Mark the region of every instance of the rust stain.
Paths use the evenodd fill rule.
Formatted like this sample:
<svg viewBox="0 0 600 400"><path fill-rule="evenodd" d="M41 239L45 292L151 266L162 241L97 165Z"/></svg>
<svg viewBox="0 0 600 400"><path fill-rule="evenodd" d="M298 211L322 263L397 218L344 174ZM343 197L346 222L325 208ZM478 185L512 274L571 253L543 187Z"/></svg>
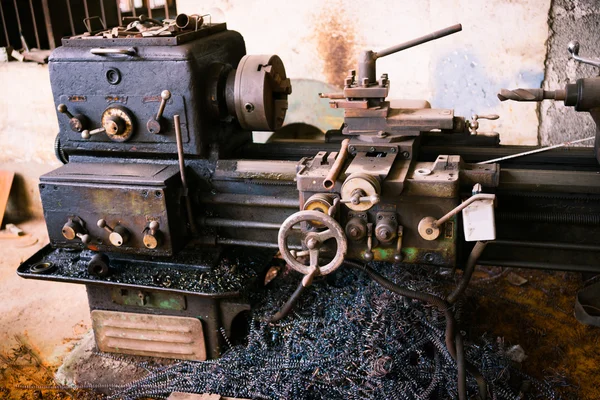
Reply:
<svg viewBox="0 0 600 400"><path fill-rule="evenodd" d="M127 102L127 96L106 96L105 99L107 103L119 103L126 104Z"/></svg>
<svg viewBox="0 0 600 400"><path fill-rule="evenodd" d="M356 35L353 21L351 19L340 5L335 2L330 3L315 16L315 39L318 52L323 61L323 72L326 82L334 86L343 87L344 79L347 75L349 70L356 68L356 59L358 52L356 46Z"/></svg>
<svg viewBox="0 0 600 400"><path fill-rule="evenodd" d="M68 97L68 98L70 102L86 102L87 100L86 96L81 95L72 95Z"/></svg>

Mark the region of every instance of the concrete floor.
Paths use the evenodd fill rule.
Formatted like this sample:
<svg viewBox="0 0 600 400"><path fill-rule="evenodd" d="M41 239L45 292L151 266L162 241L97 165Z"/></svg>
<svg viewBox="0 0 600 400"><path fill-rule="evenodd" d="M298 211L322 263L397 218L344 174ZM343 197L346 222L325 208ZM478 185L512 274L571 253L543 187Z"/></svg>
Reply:
<svg viewBox="0 0 600 400"><path fill-rule="evenodd" d="M17 239L0 239L0 354L6 354L17 344L16 335L35 350L46 365L53 366L59 365L63 358L91 327L85 287L77 285L21 279L16 273L17 266L49 242L43 218L17 224L28 235Z"/></svg>

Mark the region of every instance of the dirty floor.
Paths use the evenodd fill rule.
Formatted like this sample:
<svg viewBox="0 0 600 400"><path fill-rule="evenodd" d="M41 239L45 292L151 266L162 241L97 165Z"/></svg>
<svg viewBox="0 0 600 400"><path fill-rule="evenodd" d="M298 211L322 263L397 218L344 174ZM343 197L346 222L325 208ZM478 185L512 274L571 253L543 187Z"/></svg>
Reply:
<svg viewBox="0 0 600 400"><path fill-rule="evenodd" d="M578 324L573 315L574 294L585 284L580 274L523 270L504 270L479 267L475 274L463 306L463 326L468 326L468 335L474 337L484 335L503 341L508 345L521 344L527 356L523 364L524 372L538 379L550 382L567 399L591 400L600 398L600 377L597 373L600 362L600 329ZM44 386L55 386L54 373L62 360L89 330L90 326L85 289L76 285L25 280L15 274L16 266L48 242L43 219L18 224L29 235L18 239L0 239L0 399L51 399L62 398L93 399L97 396L87 391L57 390L43 390Z"/></svg>
<svg viewBox="0 0 600 400"><path fill-rule="evenodd" d="M0 238L0 398L32 399L37 397L32 390L15 391L14 386L20 384L46 385L53 384L52 377L55 367L59 365L63 358L91 327L87 305L87 299L85 288L80 286L22 279L16 275L16 269L19 264L48 243L46 228L43 218L17 224L27 235L13 239Z"/></svg>

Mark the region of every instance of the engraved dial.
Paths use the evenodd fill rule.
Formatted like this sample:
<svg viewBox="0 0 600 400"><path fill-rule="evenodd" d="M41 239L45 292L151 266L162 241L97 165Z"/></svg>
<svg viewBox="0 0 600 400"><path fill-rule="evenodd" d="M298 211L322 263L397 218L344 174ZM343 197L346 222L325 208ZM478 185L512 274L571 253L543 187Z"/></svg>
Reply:
<svg viewBox="0 0 600 400"><path fill-rule="evenodd" d="M102 115L102 125L104 128L108 137L115 142L124 142L130 139L133 134L134 126L134 120L129 110L121 106L112 106L105 110Z"/></svg>

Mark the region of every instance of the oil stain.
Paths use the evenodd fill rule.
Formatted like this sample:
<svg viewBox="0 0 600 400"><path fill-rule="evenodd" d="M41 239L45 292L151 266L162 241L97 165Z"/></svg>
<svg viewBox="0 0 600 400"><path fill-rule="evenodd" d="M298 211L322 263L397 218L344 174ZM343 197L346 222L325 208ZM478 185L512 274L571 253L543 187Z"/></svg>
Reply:
<svg viewBox="0 0 600 400"><path fill-rule="evenodd" d="M315 15L315 38L317 50L323 61L323 72L326 82L337 87L343 87L344 78L347 76L349 70L356 68L356 35L352 21L342 7L334 1L329 3Z"/></svg>

